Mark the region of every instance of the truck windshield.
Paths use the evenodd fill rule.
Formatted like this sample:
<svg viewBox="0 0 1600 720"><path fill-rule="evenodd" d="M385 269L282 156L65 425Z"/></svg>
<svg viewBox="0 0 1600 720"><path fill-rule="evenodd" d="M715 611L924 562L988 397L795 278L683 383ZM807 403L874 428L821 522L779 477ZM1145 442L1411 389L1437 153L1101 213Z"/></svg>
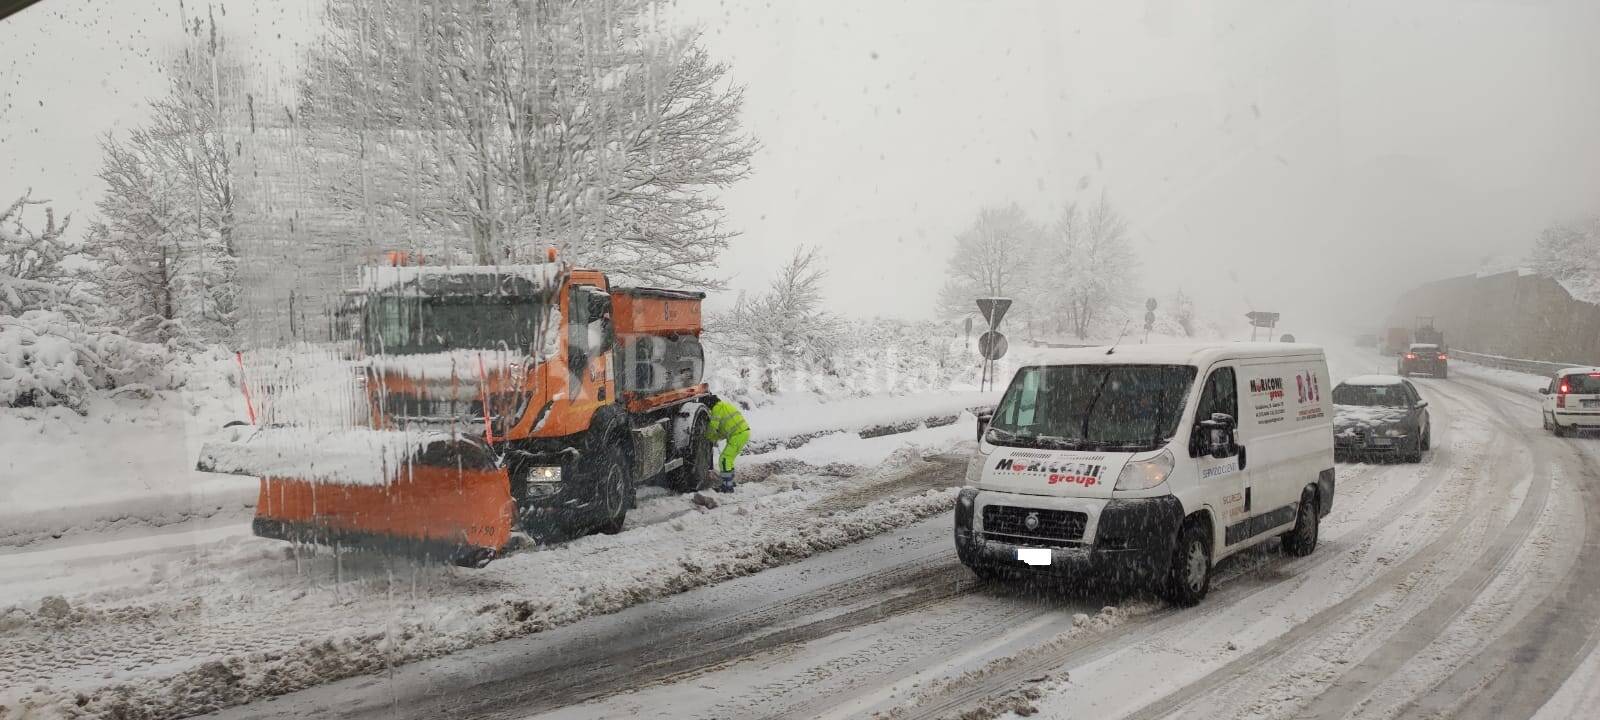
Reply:
<svg viewBox="0 0 1600 720"><path fill-rule="evenodd" d="M526 297L416 297L377 296L369 299L364 307L367 352L386 354L413 354L439 352L457 349L528 349L534 344L545 303L537 299Z"/></svg>
<svg viewBox="0 0 1600 720"><path fill-rule="evenodd" d="M1138 451L1157 448L1176 432L1189 390L1197 373L1195 367L1174 365L1081 365L1025 368L1019 371L1005 394L990 425L987 441L1001 445L1063 449Z"/></svg>

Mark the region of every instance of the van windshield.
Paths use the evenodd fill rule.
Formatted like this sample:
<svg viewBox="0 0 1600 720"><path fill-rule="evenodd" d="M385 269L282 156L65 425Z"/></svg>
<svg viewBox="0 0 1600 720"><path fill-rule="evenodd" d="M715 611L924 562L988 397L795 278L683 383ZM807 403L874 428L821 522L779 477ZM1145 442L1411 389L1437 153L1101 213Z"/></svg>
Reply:
<svg viewBox="0 0 1600 720"><path fill-rule="evenodd" d="M1177 365L1080 365L1023 368L1019 370L1001 401L988 431L987 441L1000 445L1063 449L1138 451L1155 449L1175 434L1189 391L1197 374L1196 367Z"/></svg>

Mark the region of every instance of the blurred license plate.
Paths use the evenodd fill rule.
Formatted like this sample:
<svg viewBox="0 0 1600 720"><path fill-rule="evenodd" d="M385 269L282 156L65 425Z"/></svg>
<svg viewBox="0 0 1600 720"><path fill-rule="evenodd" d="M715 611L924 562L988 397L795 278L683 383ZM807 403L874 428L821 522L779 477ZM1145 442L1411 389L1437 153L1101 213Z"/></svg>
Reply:
<svg viewBox="0 0 1600 720"><path fill-rule="evenodd" d="M1388 438L1372 438L1370 441L1373 446L1378 447L1387 447L1392 445L1393 441Z"/></svg>
<svg viewBox="0 0 1600 720"><path fill-rule="evenodd" d="M1026 564L1036 566L1048 566L1051 562L1051 548L1016 548L1017 560Z"/></svg>
<svg viewBox="0 0 1600 720"><path fill-rule="evenodd" d="M1581 406L1586 409L1593 408L1600 408L1600 399L1586 399L1582 401Z"/></svg>

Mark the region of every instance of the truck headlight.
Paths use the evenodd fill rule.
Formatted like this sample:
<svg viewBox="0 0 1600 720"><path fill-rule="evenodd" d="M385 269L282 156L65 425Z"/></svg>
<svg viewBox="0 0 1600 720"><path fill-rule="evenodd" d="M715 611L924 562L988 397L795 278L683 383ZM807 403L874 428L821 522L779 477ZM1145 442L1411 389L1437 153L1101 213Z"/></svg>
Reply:
<svg viewBox="0 0 1600 720"><path fill-rule="evenodd" d="M551 496L560 492L563 475L562 466L535 466L529 468L524 477L526 488L526 493L529 498L538 498Z"/></svg>
<svg viewBox="0 0 1600 720"><path fill-rule="evenodd" d="M1175 467L1174 457L1169 450L1164 449L1157 454L1144 460L1130 460L1123 468L1114 487L1115 490L1129 491L1146 490L1160 485L1166 481Z"/></svg>

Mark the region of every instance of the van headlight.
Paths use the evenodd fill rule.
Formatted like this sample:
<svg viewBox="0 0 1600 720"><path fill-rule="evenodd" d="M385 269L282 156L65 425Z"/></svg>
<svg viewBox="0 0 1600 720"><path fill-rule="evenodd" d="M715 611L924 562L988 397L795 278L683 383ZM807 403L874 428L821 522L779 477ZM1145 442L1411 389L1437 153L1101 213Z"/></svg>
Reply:
<svg viewBox="0 0 1600 720"><path fill-rule="evenodd" d="M1164 449L1157 454L1145 460L1130 460L1120 473L1113 489L1121 491L1132 491L1145 490L1159 486L1167 480L1176 465L1171 451Z"/></svg>

